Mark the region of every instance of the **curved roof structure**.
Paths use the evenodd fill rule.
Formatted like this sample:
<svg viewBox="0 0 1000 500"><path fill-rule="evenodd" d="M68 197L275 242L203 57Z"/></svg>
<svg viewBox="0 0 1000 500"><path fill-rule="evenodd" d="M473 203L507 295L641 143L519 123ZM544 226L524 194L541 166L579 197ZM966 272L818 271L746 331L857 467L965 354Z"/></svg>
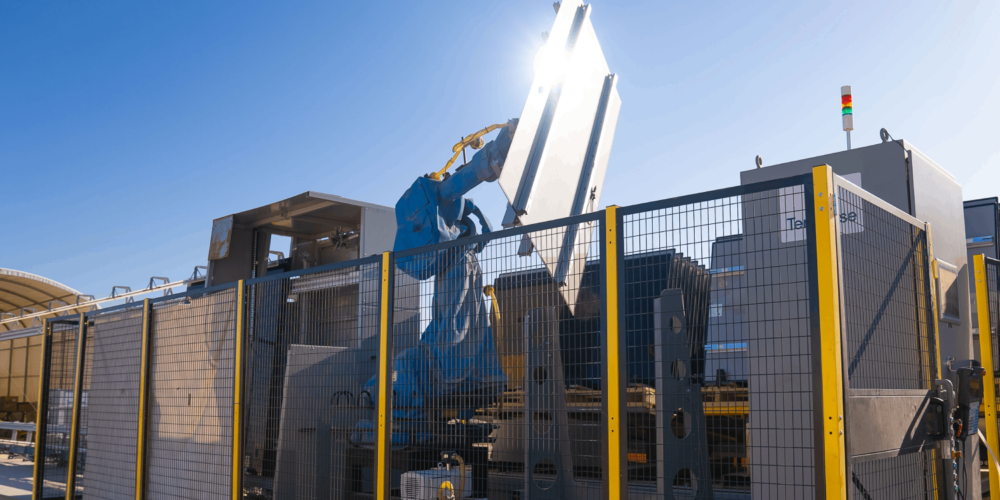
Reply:
<svg viewBox="0 0 1000 500"><path fill-rule="evenodd" d="M11 315L19 316L23 313L39 312L77 303L78 299L82 294L78 291L55 281L33 274L12 269L0 268L0 313L4 313L1 318L8 319ZM19 328L27 328L38 325L45 317L56 316L53 314L14 323L0 324L0 333ZM85 310L91 306L84 306Z"/></svg>

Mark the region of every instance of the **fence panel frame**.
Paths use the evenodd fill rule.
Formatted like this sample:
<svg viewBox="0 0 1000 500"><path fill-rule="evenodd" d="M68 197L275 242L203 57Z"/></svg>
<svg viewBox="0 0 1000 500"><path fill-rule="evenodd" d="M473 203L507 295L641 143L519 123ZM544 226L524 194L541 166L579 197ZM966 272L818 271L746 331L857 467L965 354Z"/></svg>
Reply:
<svg viewBox="0 0 1000 500"><path fill-rule="evenodd" d="M375 254L363 258L333 263L309 268L277 273L271 273L244 281L243 297L242 331L237 339L242 338L243 345L242 362L242 373L243 381L239 397L241 402L246 402L250 396L253 382L251 371L255 363L251 340L261 320L254 297L257 292L255 285L283 280L296 279L355 267L361 269L367 266L382 263L383 254ZM235 490L241 499L246 483L247 472L241 467L246 458L245 453L249 453L247 443L252 436L248 429L254 418L248 403L241 407L241 417L238 431L240 435L239 441L240 453L238 460L241 465L237 473L235 466L233 472L239 476L240 490ZM192 291L201 293L234 287L234 284L230 283ZM390 307L387 318L391 326L392 311ZM379 489L376 483L373 498L377 498ZM380 320L380 328L385 323ZM394 261L390 260L390 267ZM392 297L390 289L390 302Z"/></svg>
<svg viewBox="0 0 1000 500"><path fill-rule="evenodd" d="M815 413L823 422L816 430L822 432L822 439L817 440L817 464L822 464L817 469L817 492L822 499L847 499L845 420L845 386L843 364L843 345L845 341L841 325L843 290L839 244L840 232L836 219L835 190L832 168L826 164L812 168L812 212L815 224L810 225L810 232L814 232L815 237L809 240L815 243L816 275L812 281L817 293L814 301L817 313L813 320L814 329L813 338L819 348L818 367L819 380L814 380L814 386L820 388L816 402L821 407Z"/></svg>
<svg viewBox="0 0 1000 500"><path fill-rule="evenodd" d="M148 494L150 465L150 448L151 444L149 428L150 412L153 407L149 400L153 387L153 371L155 360L155 334L154 330L156 311L154 306L163 302L168 302L191 297L201 296L206 297L230 290L234 290L234 296L239 294L238 286L244 282L240 280L223 284L191 289L181 293L165 295L149 299L149 310L144 327L148 329L148 334L143 336L148 338L148 348L144 355L146 382L142 395L146 402L145 413L141 425L146 426L141 449L145 452L142 475L137 477L136 481L139 485L141 476L143 485L141 496L137 496L137 500L144 500ZM238 306L234 297L234 323L233 327L234 355L237 338L235 329L238 321L235 311ZM101 309L103 313L133 306L133 304L123 304L113 308ZM236 397L235 391L232 396L235 403ZM237 368L234 364L234 376ZM230 431L236 430L229 426ZM231 474L222 477L230 477Z"/></svg>
<svg viewBox="0 0 1000 500"><path fill-rule="evenodd" d="M86 332L87 320L84 313L79 313L76 361L74 380L74 387L72 415L70 434L68 469L66 487L66 500L71 500L75 499L76 481L76 471L79 440L81 406L84 369L83 365L86 342Z"/></svg>
<svg viewBox="0 0 1000 500"><path fill-rule="evenodd" d="M44 473L48 410L49 402L48 396L50 387L51 378L48 374L51 370L51 358L53 325L57 323L71 323L79 322L82 315L76 314L71 314L47 319L43 328L44 339L41 366L42 370L40 374L38 410L36 414L36 446L32 490L32 500L38 500L43 498L44 491ZM41 420L44 414L45 420Z"/></svg>
<svg viewBox="0 0 1000 500"><path fill-rule="evenodd" d="M47 399L49 377L47 371L51 348L51 327L54 319L47 319L44 324L43 331L42 355L40 361L40 372L38 406L36 414L35 448L33 468L32 499L36 500L40 499L42 495L43 475L45 455L45 436L47 429L48 397Z"/></svg>
<svg viewBox="0 0 1000 500"><path fill-rule="evenodd" d="M606 437L605 449L606 471L602 480L606 499L615 500L628 497L627 424L627 384L625 350L620 348L621 332L626 331L623 322L626 317L618 312L622 309L623 294L621 294L622 277L618 269L624 262L624 234L622 230L623 216L615 205L607 206L599 224L601 248L602 324L607 347L603 350L602 371L606 381L602 403L605 413L604 421Z"/></svg>
<svg viewBox="0 0 1000 500"><path fill-rule="evenodd" d="M245 369L243 358L245 339L245 320L246 286L244 280L239 280L237 285L236 298L234 345L234 374L233 397L232 448L231 470L232 500L238 500L242 499L242 465L243 461L241 433L242 417L241 411L243 395L243 376Z"/></svg>
<svg viewBox="0 0 1000 500"><path fill-rule="evenodd" d="M148 435L148 408L149 386L149 368L151 357L151 331L152 309L149 298L143 300L142 336L141 343L140 376L140 382L137 433L135 495L136 500L142 500L145 495L145 481L146 471L145 448Z"/></svg>
<svg viewBox="0 0 1000 500"><path fill-rule="evenodd" d="M994 378L996 360L993 359L993 329L988 281L987 258L982 254L977 254L973 258L978 316L978 326L980 341L981 365L990 379ZM998 445L998 433L995 383L991 379L984 387L983 403L986 442L991 451L988 460L990 492L1000 492L1000 470L992 456L1000 449ZM1000 268L1000 261L989 260L991 265L995 270Z"/></svg>
<svg viewBox="0 0 1000 500"><path fill-rule="evenodd" d="M935 359L931 361L935 362L937 377L942 377L941 357L937 303L937 288L935 282L938 276L933 250L931 224L926 222L924 228L927 252L926 272L928 277L929 294L931 317L931 325L934 337ZM932 473L934 489L938 491L939 486L938 479L947 470L941 462L938 446L930 451L932 467ZM940 464L941 471L936 470Z"/></svg>
<svg viewBox="0 0 1000 500"><path fill-rule="evenodd" d="M606 382L603 396L606 472L602 479L606 499L628 497L627 418L628 402L625 349L620 345L624 318L619 312L623 302L621 267L624 263L623 216L657 208L672 207L718 197L738 195L789 186L804 186L806 210L814 218L807 227L809 264L813 386L815 485L817 498L848 498L850 461L845 435L847 384L843 352L846 332L842 326L844 288L835 192L837 182L829 165L820 165L809 174L625 207L608 206L598 219L589 214L502 232L505 237L597 219L600 229L603 336L607 339L603 367ZM299 276L380 261L379 322L379 393L377 433L375 499L389 499L391 475L393 325L395 258L455 246L447 243L397 253L389 252L368 258L232 283L144 301L135 496L139 500L145 497L148 429L153 303L236 287L232 435L232 500L242 498L244 426L243 408L247 334L251 306L248 302L248 284ZM45 439L50 357L52 346L52 322L73 320L73 316L45 320L35 446L33 498L39 498L44 480ZM88 313L80 313L66 496L68 500L75 496L76 468L80 438L83 367ZM993 370L988 293L985 281L986 264L981 254L974 258L979 314L981 349L984 369ZM869 195L862 198L925 230L928 276L935 276L929 226ZM986 417L991 423L996 419L994 387L989 383L986 389ZM1000 470L990 461L991 491L1000 491ZM996 450L998 437L996 426L987 426L988 443ZM482 235L460 241L464 245L492 240L497 235ZM931 298L929 306L936 309L935 290L929 279ZM931 321L930 330L938 343L937 321ZM99 311L105 313L118 309L114 307ZM937 374L942 372L937 358Z"/></svg>
<svg viewBox="0 0 1000 500"><path fill-rule="evenodd" d="M376 467L375 498L379 500L389 500L391 491L392 419L392 400L393 330L392 326L394 305L393 295L395 269L393 252L388 251L381 254L381 261L379 341L379 362L377 375L379 382L379 395L377 413L378 423L375 455Z"/></svg>
<svg viewBox="0 0 1000 500"><path fill-rule="evenodd" d="M839 382L841 370L840 358L839 307L821 309L817 280L820 268L817 236L818 224L810 223L806 225L808 262L807 266L810 282L810 310L812 354L813 428L814 439L813 450L816 498L846 498L847 490L844 480L843 423L843 396L835 390L842 387L842 382L829 383L830 379ZM797 186L802 186L806 215L817 221L821 213L829 224L835 221L829 195L833 191L833 175L830 166L820 165L809 173L622 207L618 208L619 220L629 215L699 203L716 199L748 195ZM835 237L826 235L826 250L829 260L825 274L827 292L839 298L839 284L835 249L828 246L837 242ZM833 447L823 445L826 437L832 438ZM830 224L829 231L837 231L836 224ZM820 199L826 203L822 208L815 201ZM827 409L833 419L823 418ZM826 426L831 422L833 427L827 431ZM825 376L828 371L832 376Z"/></svg>
<svg viewBox="0 0 1000 500"><path fill-rule="evenodd" d="M852 395L896 393L900 395L913 396L922 395L932 389L934 380L942 377L939 340L936 288L937 268L934 258L930 224L916 218L845 179L834 175L830 167L825 165L813 169L828 169L832 182L829 189L833 208L829 214L836 236L833 242L837 265L839 325L841 365L839 380L842 388L841 409L842 424L840 430L844 438L842 461L844 473L843 480L847 493L843 498L854 498L854 467L870 461L854 462L851 439L847 434L846 421L851 418L849 400ZM899 219L914 229L923 232L924 262L913 262L914 268L924 276L924 290L913 290L926 294L927 303L926 318L927 351L920 354L928 369L934 370L934 375L926 374L927 389L851 389L848 356L842 354L849 344L849 331L846 325L848 310L846 297L843 234L837 216L845 209L837 203L848 203L839 199L841 189L891 216ZM941 447L940 442L924 449L927 454L925 465L930 472L921 479L925 481L930 480L933 490L929 492L937 498L943 495L940 481L947 470L942 462ZM934 359L929 359L930 349L933 349Z"/></svg>

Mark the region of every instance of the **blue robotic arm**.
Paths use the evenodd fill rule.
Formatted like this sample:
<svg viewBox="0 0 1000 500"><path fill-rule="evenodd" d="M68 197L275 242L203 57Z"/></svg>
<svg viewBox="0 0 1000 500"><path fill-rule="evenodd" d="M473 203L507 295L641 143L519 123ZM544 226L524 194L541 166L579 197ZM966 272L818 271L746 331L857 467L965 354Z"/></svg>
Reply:
<svg viewBox="0 0 1000 500"><path fill-rule="evenodd" d="M431 317L416 346L400 352L393 361L394 382L394 425L393 445L405 445L430 439L429 425L435 409L444 409L440 403L449 396L462 395L450 401L468 401L470 408L454 408L462 418L470 418L479 402L494 398L502 392L507 380L501 368L488 318L482 274L477 255L484 246L478 245L455 246L395 260L397 267L417 280L434 279ZM473 201L464 196L479 184L498 180L518 121L510 120L494 141L487 143L469 162L441 180L426 176L417 179L396 204L397 231L393 248L396 252L477 235L477 228L471 217L477 218L484 234L492 230L490 223ZM378 397L374 378L365 385L375 402Z"/></svg>
<svg viewBox="0 0 1000 500"><path fill-rule="evenodd" d="M453 175L447 175L440 181L428 176L418 178L396 204L397 231L393 251L399 251L457 239L470 228L459 227L467 216L475 213L483 223L486 219L464 195L483 182L491 182L497 180L504 164L517 123L516 118L501 129L496 139L488 143L466 164L458 168Z"/></svg>

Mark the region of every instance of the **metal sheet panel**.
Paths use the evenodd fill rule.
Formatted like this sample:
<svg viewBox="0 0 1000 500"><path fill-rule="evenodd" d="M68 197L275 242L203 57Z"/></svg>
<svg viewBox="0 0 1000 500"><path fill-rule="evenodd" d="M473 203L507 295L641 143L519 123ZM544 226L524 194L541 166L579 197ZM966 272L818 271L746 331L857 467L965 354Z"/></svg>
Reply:
<svg viewBox="0 0 1000 500"><path fill-rule="evenodd" d="M850 418L847 431L852 437L852 458L856 461L900 455L932 448L937 443L927 435L927 428L924 421L931 393L924 390L854 390L849 392L848 399Z"/></svg>
<svg viewBox="0 0 1000 500"><path fill-rule="evenodd" d="M371 206L364 206L361 225L361 244L358 257L362 258L388 251L392 249L396 230L395 213L393 209Z"/></svg>
<svg viewBox="0 0 1000 500"><path fill-rule="evenodd" d="M542 48L535 60L535 76L499 181L521 225L539 223L569 216L592 212L600 206L600 197L621 103L615 76L611 74L589 17L590 7L578 1L563 1L546 44ZM539 255L563 290L563 295L571 310L575 309L577 282L584 266L593 225L571 226L553 242L551 232L544 236L550 239L544 243L537 241L542 235L530 235L535 248L547 249Z"/></svg>
<svg viewBox="0 0 1000 500"><path fill-rule="evenodd" d="M232 234L234 216L231 215L214 220L213 223L209 255L208 260L218 260L228 257Z"/></svg>

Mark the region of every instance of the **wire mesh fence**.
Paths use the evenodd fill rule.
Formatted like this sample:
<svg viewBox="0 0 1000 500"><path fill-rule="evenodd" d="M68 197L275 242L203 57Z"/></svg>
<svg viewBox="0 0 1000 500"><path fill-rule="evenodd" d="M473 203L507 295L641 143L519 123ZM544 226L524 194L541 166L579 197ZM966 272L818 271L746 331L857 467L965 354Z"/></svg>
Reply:
<svg viewBox="0 0 1000 500"><path fill-rule="evenodd" d="M88 423L91 405L90 396L90 385L93 365L93 361L91 348L94 336L93 328L88 328L89 318L86 318L83 330L83 357L77 360L83 365L78 368L79 385L74 396L80 399L77 411L77 428L71 432L76 432L76 439L71 441L71 447L75 447L70 455L74 462L69 473L73 478L72 485L74 498L83 494L83 475L86 465L86 459L88 452L87 440L89 433Z"/></svg>
<svg viewBox="0 0 1000 500"><path fill-rule="evenodd" d="M567 498L737 498L815 498L824 487L821 358L812 176L801 176L596 213L401 252L260 278L151 300L148 313L136 304L89 313L83 353L76 473L77 494L87 498L188 498L306 499ZM842 342L844 389L929 390L937 370L926 235L922 229L843 184L837 193L840 238L832 252L843 291L843 332L829 332L822 342ZM44 495L65 497L79 324L65 320L52 322L45 381ZM863 460L848 453L849 488L854 498L921 497L934 493L934 451ZM610 451L620 424L621 457ZM145 394L141 383L144 365L149 375ZM391 410L379 417L380 401Z"/></svg>
<svg viewBox="0 0 1000 500"><path fill-rule="evenodd" d="M1000 261L980 255L974 257L982 262L975 262L976 267L974 279L976 286L976 298L979 311L976 322L980 339L983 365L988 371L984 376L984 409L985 417L982 421L981 427L987 438L989 447L994 448L980 454L987 463L983 467L989 469L990 483L989 489L991 493L1000 489L1000 467L994 460L996 456L998 439L1000 432L1000 419L997 415L997 409L1000 404L1000 367L1000 318Z"/></svg>
<svg viewBox="0 0 1000 500"><path fill-rule="evenodd" d="M848 382L852 389L929 389L936 378L936 350L930 330L934 320L930 305L930 286L926 236L922 227L918 227L844 187L838 187L843 298Z"/></svg>
<svg viewBox="0 0 1000 500"><path fill-rule="evenodd" d="M645 490L660 498L750 497L755 498L808 498L815 497L812 351L809 280L810 264L807 227L806 186L796 178L797 184L723 192L623 211L624 272L620 290L625 324L629 393L628 432L628 464L631 497L640 498ZM632 395L650 395L648 403Z"/></svg>
<svg viewBox="0 0 1000 500"><path fill-rule="evenodd" d="M146 498L207 500L231 497L231 479L234 365L236 318L236 288L232 287L221 291L192 295L156 303L153 307L151 325L151 356L149 375L149 400L146 487Z"/></svg>
<svg viewBox="0 0 1000 500"><path fill-rule="evenodd" d="M140 375L143 310L139 304L123 309L89 316L84 357L83 390L87 403L81 411L81 446L78 452L79 459L77 467L77 494L85 498L124 500L135 498L136 451L138 436L138 406L140 391Z"/></svg>
<svg viewBox="0 0 1000 500"><path fill-rule="evenodd" d="M926 499L937 498L944 492L938 490L934 472L937 455L936 449L932 451L904 454L893 457L871 460L854 464L851 479L851 486L854 498L861 500L890 499Z"/></svg>
<svg viewBox="0 0 1000 500"><path fill-rule="evenodd" d="M344 499L374 491L375 451L361 439L376 419L367 383L375 376L378 359L380 268L378 261L370 261L336 269L250 283L244 407L245 413L243 456L243 489L247 498L274 499Z"/></svg>
<svg viewBox="0 0 1000 500"><path fill-rule="evenodd" d="M502 499L517 498L601 498L602 492L605 387L602 382L601 285L602 256L596 215L565 225L491 238L486 236L437 247L397 253L395 263L392 385L392 494L407 498L435 498L442 487L458 497Z"/></svg>
<svg viewBox="0 0 1000 500"><path fill-rule="evenodd" d="M46 375L43 388L43 398L45 398L44 432L40 439L41 464L36 457L36 467L41 467L41 485L35 485L36 492L42 499L65 498L69 471L71 433L74 398L77 351L77 341L80 329L79 316L50 323L51 338L46 361Z"/></svg>
<svg viewBox="0 0 1000 500"><path fill-rule="evenodd" d="M922 225L897 214L857 188L840 182L837 187L837 201L843 314L845 387L849 402L855 390L930 390L935 380L940 378L934 326L935 322L930 275L930 258L926 234ZM855 498L936 498L939 492L936 477L943 469L937 464L937 450L918 448L897 450L895 456L885 457L881 454L861 454L852 449L864 447L847 436L851 484Z"/></svg>
<svg viewBox="0 0 1000 500"><path fill-rule="evenodd" d="M1000 395L1000 369L998 369L998 360L1000 360L1000 320L1000 261L992 259L985 259L984 265L985 269L985 278L987 297L984 297L988 304L988 321L980 321L980 335L988 334L990 341L993 364L993 373L986 375L991 378L995 388L994 395ZM1000 407L1000 396L994 402L994 408ZM996 427L1000 428L1000 419L998 419Z"/></svg>

